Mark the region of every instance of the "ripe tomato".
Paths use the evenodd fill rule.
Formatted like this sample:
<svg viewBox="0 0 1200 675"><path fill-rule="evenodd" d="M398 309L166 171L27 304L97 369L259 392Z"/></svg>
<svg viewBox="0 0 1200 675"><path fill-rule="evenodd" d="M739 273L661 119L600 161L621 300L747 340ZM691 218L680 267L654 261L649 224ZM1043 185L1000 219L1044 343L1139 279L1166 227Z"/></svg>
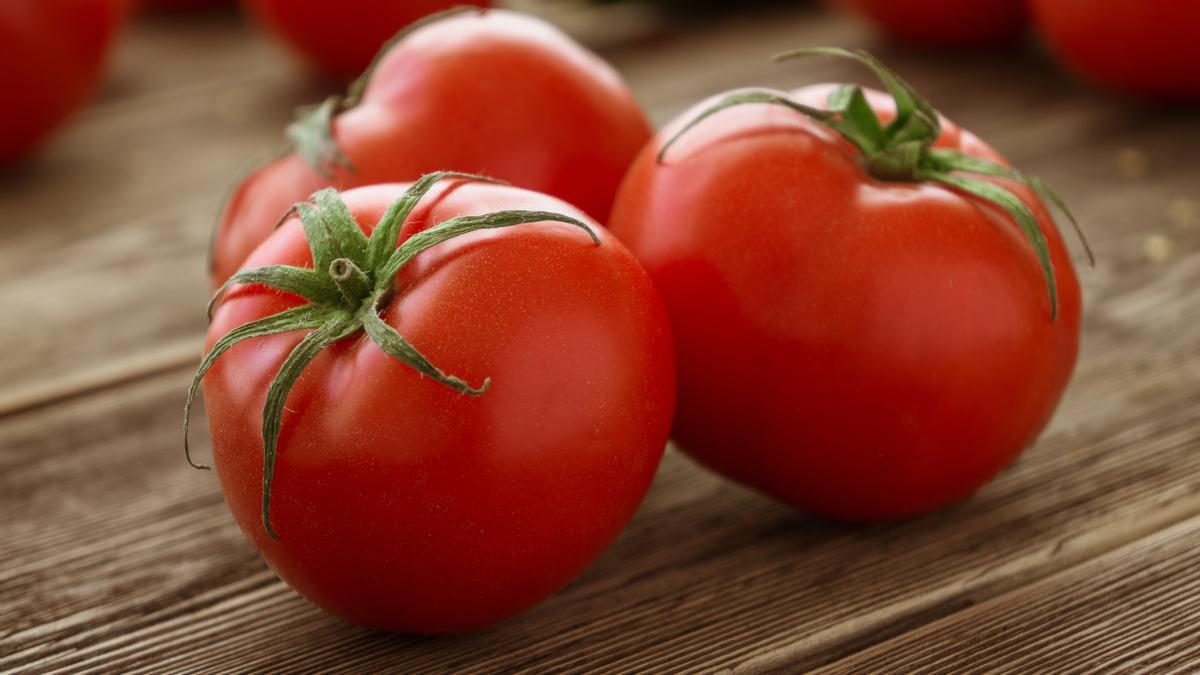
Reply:
<svg viewBox="0 0 1200 675"><path fill-rule="evenodd" d="M233 6L233 0L144 0L145 6L155 10L174 11L192 11L220 7Z"/></svg>
<svg viewBox="0 0 1200 675"><path fill-rule="evenodd" d="M243 0L246 10L262 24L283 39L325 74L348 80L358 76L366 69L379 49L396 33L413 22L430 14L467 4L482 7L490 6L490 0L475 0L469 3L457 0L343 0L337 3L326 0Z"/></svg>
<svg viewBox="0 0 1200 675"><path fill-rule="evenodd" d="M1078 346L1081 300L1072 262L1047 211L1029 188L1012 180L986 177L953 189L934 179L963 180L966 174L944 168L951 163L1005 173L1004 160L982 140L928 110L928 125L907 104L904 119L871 133L871 119L896 119L895 104L875 91L830 122L879 141L884 153L864 152L828 126L785 106L748 102L768 99L825 108L831 91L844 102L849 89L824 85L793 92L738 92L746 104L719 111L683 133L660 162L655 160L665 141L714 101L703 103L669 126L636 160L618 197L610 227L644 264L664 299L675 337L679 391L674 437L681 449L710 468L804 510L839 519L872 521L909 517L964 499L1011 462L1047 423L1072 372ZM1006 195L1024 225L1044 235L1057 298L1054 302L1042 260L1011 215L967 190ZM919 180L899 158L918 159L902 150L889 159L892 133L920 139Z"/></svg>
<svg viewBox="0 0 1200 675"><path fill-rule="evenodd" d="M1028 24L1028 13L1023 0L830 0L835 4L844 6L868 19L882 31L890 36L909 43L938 47L961 47L992 46L1013 42L1022 35Z"/></svg>
<svg viewBox="0 0 1200 675"><path fill-rule="evenodd" d="M438 240L422 241L469 216L493 214L482 227L517 226L459 235L418 255L392 276L382 266L358 263L372 284L341 293L330 283L331 254L318 252L316 271L304 232L337 230L338 202L324 203L286 221L247 261L248 266L296 265L307 269L294 285L272 283L322 301L303 310L326 318L292 327L327 326L330 311L352 322L335 331L328 347L291 373L295 387L271 384L297 349L326 329L260 335L221 354L236 328L303 305L301 298L255 283L235 284L219 305L208 333L209 360L219 357L203 381L217 473L235 519L277 573L301 594L345 620L381 629L420 633L460 632L486 626L531 607L569 582L609 544L633 514L651 482L667 439L674 402L673 354L667 318L650 278L621 243L573 207L545 195L503 185L442 182L420 201L400 233L400 252ZM385 183L344 192L350 230L372 233L380 219L410 187ZM335 231L336 243L324 247L354 257L355 243ZM383 238L383 255L398 251ZM261 279L244 271L238 280ZM549 222L567 216L576 224Z"/></svg>
<svg viewBox="0 0 1200 675"><path fill-rule="evenodd" d="M1200 27L1200 3L1193 0L1033 0L1031 4L1037 26L1052 48L1066 64L1088 78L1119 91L1168 99L1200 99L1200 41L1196 38Z"/></svg>
<svg viewBox="0 0 1200 675"><path fill-rule="evenodd" d="M360 101L354 95L328 127L321 121L321 108L290 130L299 150L262 167L239 186L226 207L214 243L212 273L217 284L232 275L256 245L270 235L282 212L319 188L331 185L340 189L382 182L412 180L426 172L449 169L484 173L564 199L604 223L623 173L651 133L646 117L614 69L542 20L501 10L458 14L415 30L388 51L370 77Z"/></svg>
<svg viewBox="0 0 1200 675"><path fill-rule="evenodd" d="M0 88L14 96L0 114L0 164L10 163L26 155L92 95L103 73L108 54L128 10L126 0L11 0L0 3Z"/></svg>

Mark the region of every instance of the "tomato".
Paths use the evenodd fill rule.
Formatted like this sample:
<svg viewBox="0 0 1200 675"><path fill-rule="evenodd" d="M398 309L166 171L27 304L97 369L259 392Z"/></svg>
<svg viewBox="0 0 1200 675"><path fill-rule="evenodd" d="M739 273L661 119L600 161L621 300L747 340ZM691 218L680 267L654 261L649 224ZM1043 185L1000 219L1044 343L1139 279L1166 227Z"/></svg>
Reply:
<svg viewBox="0 0 1200 675"><path fill-rule="evenodd" d="M156 10L171 11L191 11L221 7L231 7L233 4L233 0L144 0L144 5L149 8Z"/></svg>
<svg viewBox="0 0 1200 675"><path fill-rule="evenodd" d="M213 245L213 277L218 284L237 270L250 251L271 233L281 213L321 187L332 185L340 189L382 182L412 180L426 172L449 169L483 173L562 198L603 223L607 218L615 192L628 165L651 133L644 114L614 69L541 20L501 10L458 14L415 30L387 52L369 78L360 100L339 104L330 127L321 122L321 108L291 129L300 149L264 166L239 186L226 207Z"/></svg>
<svg viewBox="0 0 1200 675"><path fill-rule="evenodd" d="M418 254L393 277L381 266L361 265L369 277L382 279L387 295L330 290L329 254L315 270L301 222L293 216L247 260L247 266L304 266L311 297L332 291L333 299L303 311L328 308L358 322L310 361L292 387L273 399L271 383L299 344L326 329L264 335L221 353L235 328L305 304L300 298L257 283L235 283L215 311L208 336L209 360L216 359L203 381L217 474L234 518L279 576L314 603L351 622L386 630L420 633L458 632L480 628L525 610L560 589L596 557L628 522L648 488L667 441L674 401L673 351L665 312L649 277L623 245L580 211L552 197L508 186L444 181L435 186L403 223L400 252L454 219L494 213L486 227L497 227L512 210L520 210L517 226L461 234ZM385 183L344 192L350 226L369 233L410 186ZM393 329L424 355L424 363L376 337ZM338 210L318 197L317 231ZM353 251L341 235L330 250ZM269 503L264 494L264 475L273 476ZM550 222L545 218L578 219L576 224ZM240 282L259 278L243 271Z"/></svg>
<svg viewBox="0 0 1200 675"><path fill-rule="evenodd" d="M793 109L804 104L824 110L831 92L857 91L825 84L792 93L745 91L734 94L745 103L716 112L685 131L658 163L655 158L667 139L722 97L702 103L666 128L635 162L619 195L610 226L651 274L665 302L675 338L679 388L674 437L680 448L706 466L808 512L853 521L891 520L921 514L961 500L993 477L1031 443L1048 421L1070 377L1078 350L1081 302L1074 268L1053 221L1034 192L1015 179L971 176L949 164L1018 177L988 144L928 109L928 122L908 110L898 125L871 132L872 119L897 119L894 102L874 91L825 125ZM921 139L919 164L905 166L906 153L865 152L829 126L839 124L888 148L893 133ZM1036 253L1037 231L1046 240L1047 258ZM976 191L1010 203L1004 210Z"/></svg>
<svg viewBox="0 0 1200 675"><path fill-rule="evenodd" d="M829 0L834 4L844 6L864 17L889 36L909 43L938 47L971 47L1000 45L1013 42L1023 34L1028 24L1028 11L1023 0Z"/></svg>
<svg viewBox="0 0 1200 675"><path fill-rule="evenodd" d="M322 0L243 0L246 10L263 25L282 38L325 74L348 80L358 76L366 69L379 49L396 33L413 22L428 15L466 4L482 7L492 4L487 0L475 0L469 3L456 0L344 0L337 2Z"/></svg>
<svg viewBox="0 0 1200 675"><path fill-rule="evenodd" d="M0 111L0 164L10 163L27 155L93 94L103 74L107 58L128 9L125 0L10 0L0 4L0 88L14 96Z"/></svg>
<svg viewBox="0 0 1200 675"><path fill-rule="evenodd" d="M1200 99L1200 42L1196 39L1200 26L1200 3L1193 0L1032 0L1031 5L1037 27L1051 47L1066 64L1088 78L1115 90L1164 99Z"/></svg>

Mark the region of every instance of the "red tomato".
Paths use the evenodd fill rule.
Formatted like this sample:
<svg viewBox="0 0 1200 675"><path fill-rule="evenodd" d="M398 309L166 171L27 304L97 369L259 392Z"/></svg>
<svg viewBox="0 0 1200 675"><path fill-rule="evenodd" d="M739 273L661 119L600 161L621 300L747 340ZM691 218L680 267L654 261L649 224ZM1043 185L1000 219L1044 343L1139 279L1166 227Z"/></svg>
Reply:
<svg viewBox="0 0 1200 675"><path fill-rule="evenodd" d="M1033 249L1011 217L979 199L932 182L876 179L864 167L864 154L829 128L787 108L762 104L739 105L709 117L682 135L660 164L654 159L663 142L710 101L673 123L636 160L619 195L610 226L652 275L666 305L675 337L679 394L674 436L681 449L712 469L806 511L839 519L873 521L911 517L963 499L1007 466L1047 423L1073 370L1079 337L1081 298L1073 266L1050 216L1029 189L1013 182L987 178L987 185L1001 185L1028 205L1047 241L1058 293L1057 318L1053 319L1046 278ZM1002 164L1002 158L979 138L943 119L935 147ZM793 98L822 108L832 85L800 89ZM896 109L886 97L870 91L868 105L889 120Z"/></svg>
<svg viewBox="0 0 1200 675"><path fill-rule="evenodd" d="M618 241L575 208L545 195L511 187L473 183L442 183L421 200L401 233L401 243L449 219L515 209L557 212L587 222L600 244L573 225L543 222L461 235L420 254L395 277L396 295L379 306L378 315L437 366L476 385L490 377L490 389L478 396L463 395L391 357L359 331L319 353L285 398L269 515L278 539L269 536L261 518L264 470L263 412L268 386L305 331L256 338L225 353L202 381L219 480L236 520L279 576L315 603L350 622L398 632L441 633L474 630L523 611L560 589L605 549L633 514L651 482L667 439L674 402L673 356L667 318L650 278ZM300 298L251 283L232 287L213 317L207 346L241 325L302 304ZM247 266L313 265L301 223L293 216L249 258ZM354 219L368 233L408 186L390 184L359 188L342 194Z"/></svg>
<svg viewBox="0 0 1200 675"><path fill-rule="evenodd" d="M105 62L128 9L125 0L8 0L0 3L0 88L14 96L0 111L0 164L10 163L30 153L45 137L62 124L68 115L83 105L94 92L104 71Z"/></svg>
<svg viewBox="0 0 1200 675"><path fill-rule="evenodd" d="M1200 93L1200 3L1193 0L1032 0L1031 6L1040 32L1066 64L1088 78L1116 90L1165 99L1199 99Z"/></svg>
<svg viewBox="0 0 1200 675"><path fill-rule="evenodd" d="M1028 24L1028 14L1024 0L830 0L835 4L846 6L869 20L882 31L890 36L909 43L938 47L959 47L992 46L1013 42L1022 35Z"/></svg>
<svg viewBox="0 0 1200 675"><path fill-rule="evenodd" d="M220 7L233 6L233 0L144 0L144 5L152 9L168 11L190 11Z"/></svg>
<svg viewBox="0 0 1200 675"><path fill-rule="evenodd" d="M491 6L490 0L475 0L471 2L456 0L343 0L339 2L324 0L243 0L247 11L270 30L282 38L325 74L348 80L358 76L366 69L379 49L396 33L413 22L428 15L462 5Z"/></svg>
<svg viewBox="0 0 1200 675"><path fill-rule="evenodd" d="M500 10L451 17L415 30L387 53L371 76L361 102L334 117L331 136L346 162L317 162L320 172L299 153L292 153L258 170L237 189L227 206L214 243L213 276L218 284L235 272L252 249L271 233L281 213L319 188L332 185L340 189L382 182L412 180L427 172L448 169L483 173L562 198L604 223L623 173L651 132L644 114L614 69L542 20Z"/></svg>

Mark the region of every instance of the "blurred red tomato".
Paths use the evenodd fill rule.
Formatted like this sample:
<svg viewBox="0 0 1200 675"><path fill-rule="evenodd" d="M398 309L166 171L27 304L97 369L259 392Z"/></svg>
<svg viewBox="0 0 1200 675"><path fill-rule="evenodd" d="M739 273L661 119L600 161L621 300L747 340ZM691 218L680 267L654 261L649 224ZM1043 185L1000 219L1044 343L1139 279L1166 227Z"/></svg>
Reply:
<svg viewBox="0 0 1200 675"><path fill-rule="evenodd" d="M234 5L233 0L142 0L143 4L146 8L157 10L176 11L187 11L220 7L225 7Z"/></svg>
<svg viewBox="0 0 1200 675"><path fill-rule="evenodd" d="M295 151L257 170L237 188L227 205L212 249L213 276L218 285L240 268L247 255L273 232L280 217L293 205L325 186L348 188L386 182L413 180L426 173L445 169L485 174L561 198L604 224L623 173L651 134L649 122L616 70L551 25L534 17L504 10L467 12L422 26L394 45L373 71L360 100L337 111L329 125L301 126L306 132L291 136Z"/></svg>
<svg viewBox="0 0 1200 675"><path fill-rule="evenodd" d="M1029 22L1024 0L832 0L833 4L847 7L868 19L886 34L905 42L936 47L965 47L998 45L1013 41L1022 34Z"/></svg>
<svg viewBox="0 0 1200 675"><path fill-rule="evenodd" d="M72 112L84 104L96 88L115 37L129 10L127 0L4 0L0 5L0 87L10 98L0 111L0 164L6 164L25 156Z"/></svg>
<svg viewBox="0 0 1200 675"><path fill-rule="evenodd" d="M461 5L491 6L490 0L345 0L341 2L328 2L324 0L243 0L245 8L264 25L280 36L325 74L344 79L350 79L362 73L382 46L402 28L427 15Z"/></svg>
<svg viewBox="0 0 1200 675"><path fill-rule="evenodd" d="M1200 99L1200 0L1032 0L1031 5L1037 26L1052 48L1066 64L1090 79L1119 91L1170 99Z"/></svg>

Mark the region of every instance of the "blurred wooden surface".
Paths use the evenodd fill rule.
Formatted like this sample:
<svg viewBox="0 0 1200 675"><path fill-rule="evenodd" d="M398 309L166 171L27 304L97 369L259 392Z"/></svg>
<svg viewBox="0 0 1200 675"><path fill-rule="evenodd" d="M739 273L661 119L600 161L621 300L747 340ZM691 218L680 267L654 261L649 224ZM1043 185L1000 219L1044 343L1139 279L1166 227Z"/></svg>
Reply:
<svg viewBox="0 0 1200 675"><path fill-rule="evenodd" d="M302 601L267 570L227 513L213 476L188 470L179 451L183 392L199 353L207 294L203 258L215 209L229 180L254 153L274 144L294 105L321 97L322 85L306 80L278 50L228 14L143 20L127 35L105 94L30 164L0 175L0 532L0 670L207 671L735 670L753 672L827 667L834 672L997 669L1017 671L1200 668L1200 236L1200 118L1194 112L1156 110L1096 93L1054 72L1032 49L989 55L927 55L879 44L857 24L811 7L770 10L667 28L636 8L609 8L611 23L560 8L562 23L580 31L623 71L658 123L701 97L739 85L789 86L820 80L865 79L853 66L825 61L771 67L769 54L801 45L867 46L903 73L946 114L988 139L1019 166L1056 184L1086 226L1101 262L1080 271L1086 290L1086 332L1076 378L1051 427L1017 464L972 499L942 513L892 526L844 527L806 517L717 479L670 451L650 495L628 530L575 584L525 615L478 634L441 640L382 635L341 623ZM208 452L202 424L194 440Z"/></svg>

